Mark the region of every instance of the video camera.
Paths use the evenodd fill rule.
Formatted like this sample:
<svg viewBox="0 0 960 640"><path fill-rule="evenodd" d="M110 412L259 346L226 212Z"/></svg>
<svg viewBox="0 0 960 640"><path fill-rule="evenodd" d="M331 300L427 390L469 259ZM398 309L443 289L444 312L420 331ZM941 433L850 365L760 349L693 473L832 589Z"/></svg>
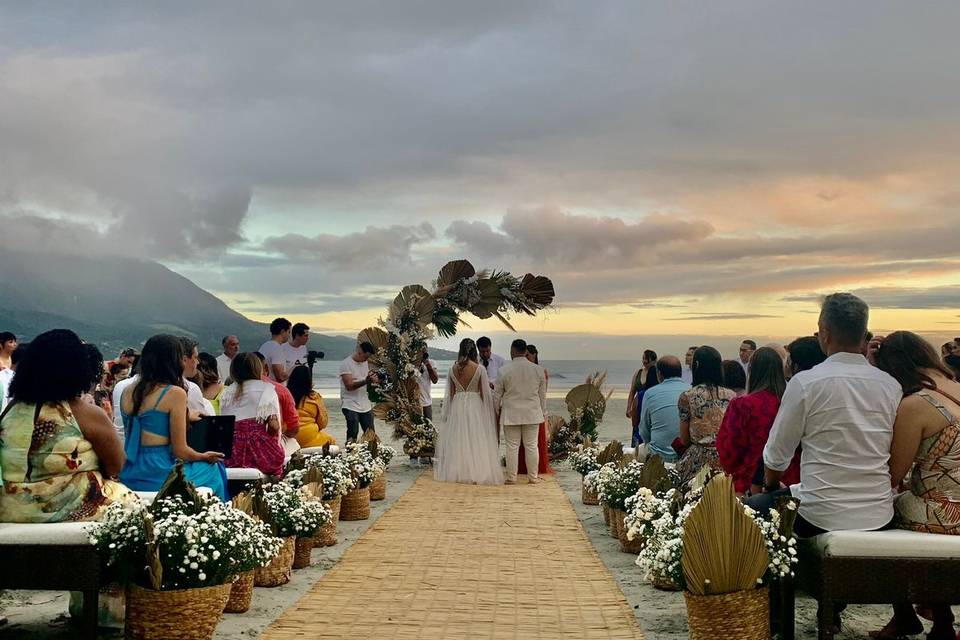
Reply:
<svg viewBox="0 0 960 640"><path fill-rule="evenodd" d="M309 350L307 353L307 364L308 368L312 371L316 361L319 359L324 359L325 355L324 352L315 350Z"/></svg>

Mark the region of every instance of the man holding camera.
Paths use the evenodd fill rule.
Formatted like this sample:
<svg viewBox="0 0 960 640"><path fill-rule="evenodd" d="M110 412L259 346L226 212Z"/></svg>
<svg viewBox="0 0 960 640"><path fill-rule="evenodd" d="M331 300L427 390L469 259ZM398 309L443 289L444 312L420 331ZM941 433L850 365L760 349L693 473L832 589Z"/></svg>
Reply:
<svg viewBox="0 0 960 640"><path fill-rule="evenodd" d="M373 407L367 393L366 386L375 379L376 372L370 370L368 360L376 351L374 345L367 341L359 343L355 353L343 360L339 368L340 380L340 391L342 412L346 420L347 428L347 442L356 442L361 425L364 432L374 428Z"/></svg>
<svg viewBox="0 0 960 640"><path fill-rule="evenodd" d="M310 327L301 321L292 325L289 341L283 345L284 372L285 378L288 378L294 367L308 364L308 349L307 344L310 338Z"/></svg>

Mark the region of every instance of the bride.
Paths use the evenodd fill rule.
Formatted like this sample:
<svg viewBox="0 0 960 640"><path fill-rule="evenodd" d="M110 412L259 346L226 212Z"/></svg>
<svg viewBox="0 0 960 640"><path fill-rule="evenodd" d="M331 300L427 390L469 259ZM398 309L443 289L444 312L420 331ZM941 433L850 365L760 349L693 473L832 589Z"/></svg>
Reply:
<svg viewBox="0 0 960 640"><path fill-rule="evenodd" d="M461 340L457 362L449 370L437 441L434 474L437 481L482 484L503 484L503 473L500 461L495 412L492 393L485 368L478 364L479 357L476 345L472 339Z"/></svg>

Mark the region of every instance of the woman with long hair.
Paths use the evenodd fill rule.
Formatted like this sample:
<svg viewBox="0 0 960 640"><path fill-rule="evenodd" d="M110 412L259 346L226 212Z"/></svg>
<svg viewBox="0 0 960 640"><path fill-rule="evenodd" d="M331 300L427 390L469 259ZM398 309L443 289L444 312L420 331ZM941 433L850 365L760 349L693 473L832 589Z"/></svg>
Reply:
<svg viewBox="0 0 960 640"><path fill-rule="evenodd" d="M456 363L450 368L438 431L434 476L438 481L478 484L503 484L504 480L499 453L498 433L493 398L485 368L479 365L479 353L476 345L472 339L466 338L461 341Z"/></svg>
<svg viewBox="0 0 960 640"><path fill-rule="evenodd" d="M226 462L226 467L255 468L268 475L277 476L282 474L285 453L280 443L280 402L274 385L264 378L265 364L255 353L238 353L231 362L230 376L235 382L225 389L221 396L221 409L224 415L235 415L235 424L233 454Z"/></svg>
<svg viewBox="0 0 960 640"><path fill-rule="evenodd" d="M10 389L13 398L0 418L0 470L4 489L0 493L0 522L38 523L97 520L110 503L134 500L135 496L123 485L112 480L124 465L124 452L111 421L103 410L81 399L100 378L102 359L99 351L84 344L71 330L52 330L39 335L30 343L19 362Z"/></svg>
<svg viewBox="0 0 960 640"><path fill-rule="evenodd" d="M202 393L204 406L204 415L220 415L220 395L225 388L220 379L219 371L215 357L211 354L204 352L199 352L195 375L187 380L198 385Z"/></svg>
<svg viewBox="0 0 960 640"><path fill-rule="evenodd" d="M299 365L293 368L287 381L287 387L293 398L299 414L299 429L296 435L296 439L302 448L321 447L327 444L336 444L336 440L328 433L324 431L329 422L329 416L321 395L313 387L313 379L309 368L304 365Z"/></svg>
<svg viewBox="0 0 960 640"><path fill-rule="evenodd" d="M694 386L681 394L678 401L680 421L680 438L682 445L688 447L678 462L677 470L682 480L687 481L697 474L703 466L720 467L716 446L716 437L729 403L737 394L724 386L721 354L712 346L701 346L695 351L691 367Z"/></svg>
<svg viewBox="0 0 960 640"><path fill-rule="evenodd" d="M225 475L222 452L197 452L187 444L186 435L188 414L187 397L183 377L184 350L182 341L175 336L155 335L146 342L141 355L138 381L131 387L126 389L121 397L121 408L126 435L126 463L120 475L122 482L136 491L158 491L177 461L183 460L185 477L198 487L208 487L222 499L227 500Z"/></svg>
<svg viewBox="0 0 960 640"><path fill-rule="evenodd" d="M769 347L761 347L750 358L750 372L745 395L731 400L724 415L716 440L716 448L723 470L732 476L737 493L759 493L762 489L762 482L755 482L757 469L762 467L762 453L777 413L786 385L782 358L777 351ZM799 481L799 453L780 479L788 485ZM739 364L732 362L738 371L743 371Z"/></svg>
<svg viewBox="0 0 960 640"><path fill-rule="evenodd" d="M634 374L631 380L631 384L628 394L626 415L631 421L631 442L634 447L641 443L639 432L639 422L643 396L645 391L660 383L655 368L658 356L655 351L647 349L642 352L641 367Z"/></svg>
<svg viewBox="0 0 960 640"><path fill-rule="evenodd" d="M889 463L892 485L895 489L910 475L904 491L897 496L894 505L898 527L921 532L952 535L960 535L960 384L938 356L932 345L912 332L898 331L872 343L876 348L872 355L877 366L891 375L900 383L904 393L893 428L893 438ZM875 637L894 638L923 632L923 626L910 604L894 604L894 618ZM926 603L935 624L927 638L954 640L953 617L948 604Z"/></svg>
<svg viewBox="0 0 960 640"><path fill-rule="evenodd" d="M723 360L722 367L724 386L733 391L737 397L743 396L747 391L747 376L746 372L739 362L732 360Z"/></svg>
<svg viewBox="0 0 960 640"><path fill-rule="evenodd" d="M549 455L547 433L547 423L545 415L545 420L539 425L538 436L538 471L539 475L552 473L553 471L549 464ZM536 345L528 344L526 352L527 359L535 364L539 365L539 353ZM518 474L523 475L527 474L527 469L525 456L520 456L518 460ZM547 383L549 383L549 374L545 368L544 373Z"/></svg>

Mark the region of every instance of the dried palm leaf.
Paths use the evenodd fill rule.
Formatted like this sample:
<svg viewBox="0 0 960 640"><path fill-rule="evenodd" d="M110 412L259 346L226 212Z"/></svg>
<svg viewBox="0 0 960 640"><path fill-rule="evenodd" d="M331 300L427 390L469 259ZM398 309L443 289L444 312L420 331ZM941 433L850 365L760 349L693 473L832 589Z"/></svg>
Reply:
<svg viewBox="0 0 960 640"><path fill-rule="evenodd" d="M520 290L527 303L517 310L535 316L535 312L548 306L552 303L555 297L554 285L550 279L544 276L535 276L531 274L526 274L520 282Z"/></svg>
<svg viewBox="0 0 960 640"><path fill-rule="evenodd" d="M198 513L202 502L201 498L193 484L185 478L183 461L178 460L161 487L149 509L152 511L154 505L158 505L162 499L177 496L181 497L189 512Z"/></svg>
<svg viewBox="0 0 960 640"><path fill-rule="evenodd" d="M421 285L408 285L403 288L389 307L389 315L396 320L405 310L409 309L413 311L419 324L424 327L432 321L436 303L431 293Z"/></svg>
<svg viewBox="0 0 960 640"><path fill-rule="evenodd" d="M161 563L159 545L157 542L152 517L147 516L144 520L144 528L146 544L147 566L148 577L150 581L152 589L158 591L162 589L163 571L162 561Z"/></svg>
<svg viewBox="0 0 960 640"><path fill-rule="evenodd" d="M600 389L596 385L584 383L575 387L568 392L565 399L568 410L571 414L577 410L587 406L587 405L601 402L605 403L605 399Z"/></svg>
<svg viewBox="0 0 960 640"><path fill-rule="evenodd" d="M476 270L470 262L466 260L458 260L449 262L440 270L436 284L437 296L441 297L447 293L459 280L472 277L476 274Z"/></svg>
<svg viewBox="0 0 960 640"><path fill-rule="evenodd" d="M653 455L646 460L641 470L639 482L641 487L643 487L654 490L663 478L668 477L668 473L662 458L658 455Z"/></svg>
<svg viewBox="0 0 960 640"><path fill-rule="evenodd" d="M375 405L372 411L375 418L385 421L388 421L388 416L397 406L391 401L384 401L386 402L381 402Z"/></svg>
<svg viewBox="0 0 960 640"><path fill-rule="evenodd" d="M717 475L708 482L701 499L684 523L682 564L687 588L694 595L716 595L754 589L767 568L768 554L762 533L750 516L745 514L743 504L737 499L730 476Z"/></svg>
<svg viewBox="0 0 960 640"><path fill-rule="evenodd" d="M695 491L705 487L713 476L716 474L715 470L709 466L703 466L689 482L688 484L691 491Z"/></svg>
<svg viewBox="0 0 960 640"><path fill-rule="evenodd" d="M618 441L614 440L605 447L598 455L598 461L601 466L609 462L616 462L623 458L623 445Z"/></svg>
<svg viewBox="0 0 960 640"><path fill-rule="evenodd" d="M560 416L550 414L547 419L548 435L548 440L552 440L560 429L568 425L567 424L564 418Z"/></svg>
<svg viewBox="0 0 960 640"><path fill-rule="evenodd" d="M386 350L389 342L389 333L378 327L367 327L359 333L357 338L358 344L362 342L370 342L378 352L370 356L369 360L372 368L378 368L386 363L379 358L378 354L381 349Z"/></svg>
<svg viewBox="0 0 960 640"><path fill-rule="evenodd" d="M503 298L498 283L494 280L487 278L481 278L477 283L477 287L479 294L479 300L468 310L474 315L482 319L486 319L492 317L499 309Z"/></svg>
<svg viewBox="0 0 960 640"><path fill-rule="evenodd" d="M253 515L253 501L251 495L247 492L242 492L232 498L230 502L233 507L249 515Z"/></svg>

